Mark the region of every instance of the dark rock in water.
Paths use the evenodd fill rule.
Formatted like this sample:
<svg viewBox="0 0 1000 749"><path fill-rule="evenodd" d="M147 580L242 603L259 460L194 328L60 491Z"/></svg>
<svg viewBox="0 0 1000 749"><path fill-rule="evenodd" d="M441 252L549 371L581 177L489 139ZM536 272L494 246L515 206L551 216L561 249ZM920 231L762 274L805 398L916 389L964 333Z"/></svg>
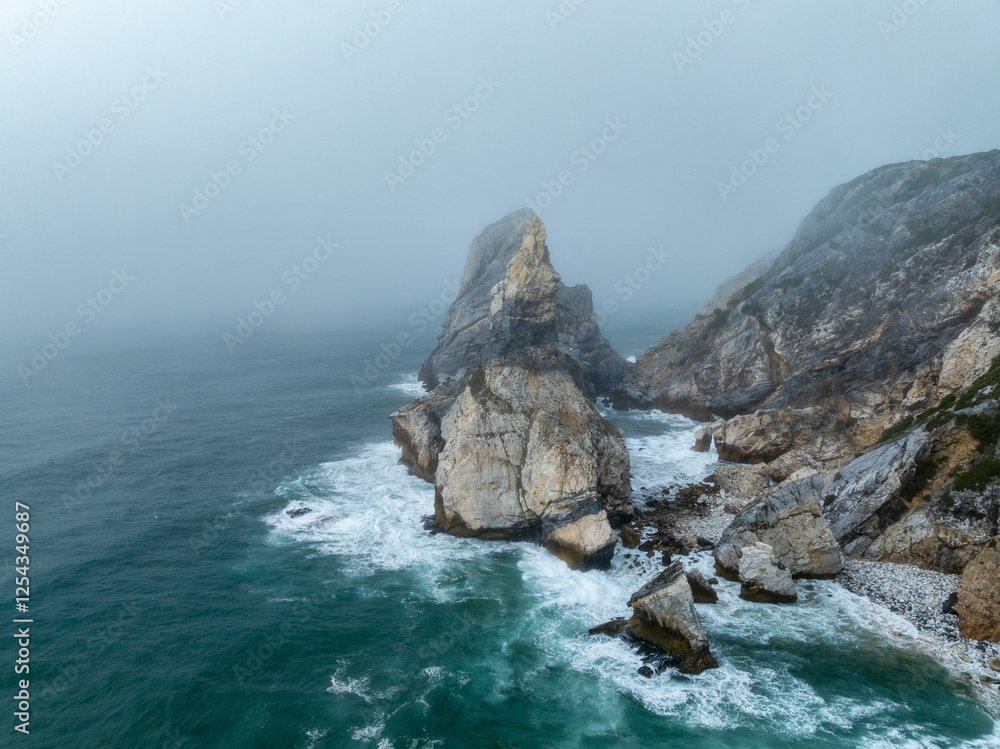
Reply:
<svg viewBox="0 0 1000 749"><path fill-rule="evenodd" d="M954 607L958 602L958 596L957 591L951 593L944 602L942 609L944 614L948 614L957 616L958 614Z"/></svg>
<svg viewBox="0 0 1000 749"><path fill-rule="evenodd" d="M297 518L312 512L312 508L295 508L297 509L287 510L286 514L293 518Z"/></svg>
<svg viewBox="0 0 1000 749"><path fill-rule="evenodd" d="M643 665L636 670L641 675L647 678L653 678L654 674L653 670L649 666Z"/></svg>
<svg viewBox="0 0 1000 749"><path fill-rule="evenodd" d="M643 542L636 547L641 551L647 551L645 552L653 551L655 547L655 542L651 539Z"/></svg>
<svg viewBox="0 0 1000 749"><path fill-rule="evenodd" d="M709 584L714 586L719 584L719 580L715 577L712 577L707 580Z"/></svg>
<svg viewBox="0 0 1000 749"><path fill-rule="evenodd" d="M662 555L662 563L664 567L665 567L672 563L673 558L670 552L665 550Z"/></svg>
<svg viewBox="0 0 1000 749"><path fill-rule="evenodd" d="M622 618L616 618L610 621L589 629L587 634L594 635L605 635L612 638L620 636L626 629L628 623L626 619Z"/></svg>
<svg viewBox="0 0 1000 749"><path fill-rule="evenodd" d="M636 549L639 545L641 541L640 536L634 529L628 526L622 526L619 530L619 535L624 547L630 549Z"/></svg>
<svg viewBox="0 0 1000 749"><path fill-rule="evenodd" d="M718 602L718 594L712 586L712 584L699 569L692 569L687 572L688 582L691 588L693 599L695 603L704 603L713 604Z"/></svg>
<svg viewBox="0 0 1000 749"><path fill-rule="evenodd" d="M715 548L715 544L710 540L701 536L696 537L696 544L703 549L710 550Z"/></svg>
<svg viewBox="0 0 1000 749"><path fill-rule="evenodd" d="M632 596L628 604L634 612L628 624L628 634L658 647L673 658L682 673L696 674L718 665L710 652L707 636L695 609L691 589L680 561L675 561L651 580Z"/></svg>

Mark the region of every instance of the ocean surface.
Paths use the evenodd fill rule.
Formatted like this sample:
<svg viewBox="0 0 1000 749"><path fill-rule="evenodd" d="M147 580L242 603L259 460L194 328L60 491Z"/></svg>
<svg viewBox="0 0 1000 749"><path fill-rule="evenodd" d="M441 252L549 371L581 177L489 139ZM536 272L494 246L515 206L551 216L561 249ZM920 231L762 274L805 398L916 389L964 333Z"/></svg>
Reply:
<svg viewBox="0 0 1000 749"><path fill-rule="evenodd" d="M628 612L625 601L645 581L617 555L611 571L578 573L531 544L488 542L428 534L421 519L433 511L433 488L399 466L387 415L422 392L414 374L433 341L420 339L357 388L366 366L398 332L282 338L260 333L231 355L222 343L62 357L31 381L0 393L0 474L9 509L0 525L0 577L13 596L13 501L31 505L32 713L29 738L13 732L13 637L0 637L6 698L3 747L209 747L418 749L424 747L1000 747L998 728L955 667L923 650L913 627L829 582L804 583L796 606L770 606L741 602L734 585L723 582L720 605L699 607L721 668L693 677L668 672L650 680L636 673L642 659L621 641L587 635L587 628ZM607 413L627 434L637 488L692 481L707 475L716 456L692 453L692 422L662 413ZM613 341L624 355L641 353L641 347L621 333Z"/></svg>

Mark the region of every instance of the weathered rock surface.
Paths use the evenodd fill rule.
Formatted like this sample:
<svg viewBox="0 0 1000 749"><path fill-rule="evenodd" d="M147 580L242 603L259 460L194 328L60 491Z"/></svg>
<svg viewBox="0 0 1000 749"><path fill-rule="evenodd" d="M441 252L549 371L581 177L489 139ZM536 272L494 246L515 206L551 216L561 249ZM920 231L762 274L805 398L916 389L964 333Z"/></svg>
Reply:
<svg viewBox="0 0 1000 749"><path fill-rule="evenodd" d="M823 578L835 576L841 569L840 548L827 520L822 513L820 494L824 485L821 476L814 475L799 481L791 483L753 502L741 511L723 535L714 553L719 569L732 575L738 572L742 580L742 558L747 550L763 543L770 547L776 563L787 569L795 577Z"/></svg>
<svg viewBox="0 0 1000 749"><path fill-rule="evenodd" d="M719 665L711 654L707 636L695 609L691 589L681 564L679 560L673 562L632 596L627 604L634 610L628 625L628 632L633 636L655 645L676 659L679 670L684 673L696 674Z"/></svg>
<svg viewBox="0 0 1000 749"><path fill-rule="evenodd" d="M762 542L758 542L751 546L744 547L739 560L739 580L741 584L740 597L748 601L764 603L792 603L797 601L797 595L792 574L787 568L777 563L773 555L772 547Z"/></svg>
<svg viewBox="0 0 1000 749"><path fill-rule="evenodd" d="M722 286L713 306L684 329L671 332L626 373L623 388L632 402L709 420L717 415L728 419L723 438L715 441L725 459L766 462L784 450L803 448L818 456L845 457L873 443L885 428L907 413L922 410L983 372L1000 346L996 336L1000 257L1000 150L987 153L883 166L835 189L813 209L779 257L759 263L741 279ZM731 420L763 409L785 412L755 415L749 422Z"/></svg>
<svg viewBox="0 0 1000 749"><path fill-rule="evenodd" d="M926 431L919 429L890 441L859 457L841 469L839 479L834 480L825 491L834 498L825 511L834 535L851 556L862 556L884 530L907 514L907 507L900 497L901 489L911 478L916 469L916 460L923 454L928 438Z"/></svg>
<svg viewBox="0 0 1000 749"><path fill-rule="evenodd" d="M954 607L959 617L959 630L964 638L1000 642L1000 547L995 538L978 555L965 569L957 593L958 600Z"/></svg>
<svg viewBox="0 0 1000 749"><path fill-rule="evenodd" d="M739 499L749 499L758 497L771 490L771 478L766 466L756 465L751 466L733 465L719 465L708 479L713 481L720 490Z"/></svg>
<svg viewBox="0 0 1000 749"><path fill-rule="evenodd" d="M511 214L486 228L472 243L456 298L445 316L437 346L421 367L420 378L429 389L457 381L462 386L477 366L485 366L504 351L505 342L504 317L498 318L493 305L497 299L495 286L507 281L510 261L521 251L525 236L536 229L541 229L541 244L544 245L544 231L539 220L527 209ZM552 285L545 289L545 296L552 305L550 312L555 324L553 343L580 364L584 392L589 395L609 393L620 384L627 362L614 351L599 329L590 291L586 285L566 287L554 270L547 278L534 278L533 283ZM516 319L519 312L509 307L507 321Z"/></svg>
<svg viewBox="0 0 1000 749"><path fill-rule="evenodd" d="M687 579L691 589L694 603L706 603L713 604L718 602L718 594L706 576L699 570L695 568L687 571Z"/></svg>
<svg viewBox="0 0 1000 749"><path fill-rule="evenodd" d="M438 348L425 364L424 379L439 383L432 392L392 415L394 437L416 474L436 484L435 520L448 533L494 538L535 538L576 569L608 565L618 538L611 527L632 517L629 459L622 432L604 420L585 393L588 381L581 363L564 350L559 296L566 290L550 261L544 228L537 216L515 214L489 228L474 242L458 297L449 312ZM573 339L578 351L593 353L598 342L577 314Z"/></svg>

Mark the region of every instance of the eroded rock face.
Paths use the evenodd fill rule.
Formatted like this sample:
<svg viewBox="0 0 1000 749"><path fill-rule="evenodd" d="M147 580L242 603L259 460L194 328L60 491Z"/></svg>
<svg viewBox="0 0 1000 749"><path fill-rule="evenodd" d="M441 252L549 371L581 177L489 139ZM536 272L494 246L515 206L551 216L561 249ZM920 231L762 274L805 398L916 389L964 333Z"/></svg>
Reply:
<svg viewBox="0 0 1000 749"><path fill-rule="evenodd" d="M794 577L821 578L835 576L841 569L840 548L822 511L820 497L824 482L820 476L814 475L780 488L743 508L723 535L714 553L718 568L732 575L738 572L742 580L742 558L747 550L763 542L770 548L776 563L787 569Z"/></svg>
<svg viewBox="0 0 1000 749"><path fill-rule="evenodd" d="M739 580L741 584L740 597L752 602L769 603L793 603L797 601L797 595L793 578L789 570L775 561L772 548L764 543L758 542L751 546L744 547L739 560Z"/></svg>
<svg viewBox="0 0 1000 749"><path fill-rule="evenodd" d="M846 457L876 441L882 430L907 413L918 412L982 373L1000 347L996 332L1000 309L997 291L1000 286L1000 150L928 162L918 161L883 166L834 189L803 222L786 248L722 287L713 302L687 328L669 333L625 374L625 388L633 402L706 420L746 416L762 409L789 413L756 416L753 422L728 424L719 455L733 460L768 461L780 451L794 448Z"/></svg>
<svg viewBox="0 0 1000 749"><path fill-rule="evenodd" d="M718 593L712 586L710 582L700 570L696 569L692 569L687 572L687 578L692 592L694 603L706 603L713 604L718 602Z"/></svg>
<svg viewBox="0 0 1000 749"><path fill-rule="evenodd" d="M615 352L600 331L589 288L584 285L566 287L555 271L539 270L542 266L524 265L525 278L508 277L510 262L522 251L525 238L530 237L538 251L545 253L545 265L551 269L545 247L545 231L541 221L527 209L511 214L488 227L472 242L456 298L446 314L436 347L421 367L420 378L430 390L454 382L461 388L477 366L485 366L502 353L512 326L517 328L522 313L511 306L502 315L503 291L499 296L500 310L492 306L498 303L497 284L512 283L509 295L530 305L534 287L547 310L536 309L530 314L548 316L551 326L544 333L534 324L521 331L528 334L527 345L537 334L575 360L580 367L583 389L586 395L608 394L619 387L625 368L630 365ZM516 293L513 286L520 286L523 296Z"/></svg>
<svg viewBox="0 0 1000 749"><path fill-rule="evenodd" d="M681 563L677 560L673 562L632 596L627 604L634 610L628 625L628 632L633 636L655 645L676 659L679 670L684 673L695 674L719 666L710 651L707 635L695 609L692 593Z"/></svg>
<svg viewBox="0 0 1000 749"><path fill-rule="evenodd" d="M907 508L900 498L900 492L916 470L916 461L924 452L928 436L924 430L919 429L887 443L859 457L841 469L841 478L834 480L826 490L827 494L835 499L824 509L834 535L851 556L863 556L883 531L906 514Z"/></svg>
<svg viewBox="0 0 1000 749"><path fill-rule="evenodd" d="M608 561L616 539L605 509L624 515L630 513L629 459L621 431L604 421L591 401L582 394L568 373L557 366L562 355L555 354L549 362L553 367L539 369L543 356L532 359L531 369L516 361L505 361L482 370L482 377L474 376L441 424L445 446L439 457L436 475L436 518L441 527L450 533L507 539L547 528L542 541L575 565L584 567Z"/></svg>
<svg viewBox="0 0 1000 749"><path fill-rule="evenodd" d="M965 569L957 593L957 603L953 606L959 617L959 629L962 636L969 639L981 640L1000 641L1000 543L994 538L979 554Z"/></svg>
<svg viewBox="0 0 1000 749"><path fill-rule="evenodd" d="M610 357L600 353L603 344L592 312L584 314L589 293L576 287L568 294L550 260L544 227L536 216L519 212L488 228L473 244L458 297L446 319L438 347L425 364L421 376L436 387L430 394L392 414L394 437L416 474L436 484L435 519L446 532L488 538L534 538L573 567L584 569L609 565L617 537L611 527L632 518L628 454L621 431L604 420L586 392L595 388L593 378L613 365Z"/></svg>

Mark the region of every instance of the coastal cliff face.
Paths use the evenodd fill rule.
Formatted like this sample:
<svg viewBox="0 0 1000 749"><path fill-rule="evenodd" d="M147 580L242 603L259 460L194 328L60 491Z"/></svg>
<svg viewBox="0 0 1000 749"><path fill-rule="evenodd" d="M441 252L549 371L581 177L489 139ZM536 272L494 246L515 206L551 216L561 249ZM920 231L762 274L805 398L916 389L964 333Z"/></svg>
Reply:
<svg viewBox="0 0 1000 749"><path fill-rule="evenodd" d="M436 484L435 521L448 533L489 538L535 538L573 567L585 569L609 564L618 537L611 527L632 516L629 461L622 432L602 418L589 394L601 389L601 363L617 356L597 329L593 309L585 309L590 291L566 288L550 262L544 227L538 217L518 212L491 226L473 242L460 290L446 318L438 345L421 369L421 378L435 386L432 392L391 415L395 440L417 475Z"/></svg>
<svg viewBox="0 0 1000 749"><path fill-rule="evenodd" d="M730 419L719 446L728 458L749 462L766 461L785 451L804 448L827 460L871 445L885 428L909 412L921 412L983 372L1000 349L1000 304L996 296L1000 273L1000 150L984 154L883 166L833 190L809 215L785 250L772 260L761 261L721 288L712 308L682 330L672 331L625 375L623 389L632 403L686 414L700 420ZM758 410L778 411L767 422Z"/></svg>

